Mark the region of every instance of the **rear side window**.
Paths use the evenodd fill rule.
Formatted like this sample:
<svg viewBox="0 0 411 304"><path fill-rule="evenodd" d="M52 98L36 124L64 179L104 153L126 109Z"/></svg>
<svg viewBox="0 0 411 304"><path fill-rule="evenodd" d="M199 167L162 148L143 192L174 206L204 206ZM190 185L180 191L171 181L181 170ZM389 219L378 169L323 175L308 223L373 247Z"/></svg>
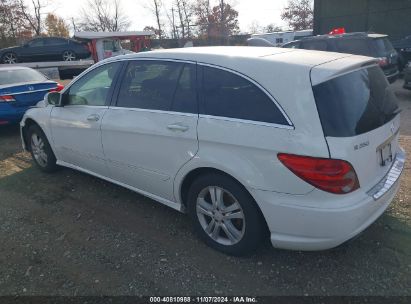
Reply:
<svg viewBox="0 0 411 304"><path fill-rule="evenodd" d="M318 40L319 41L312 40L314 41L305 41L301 42L301 48L303 49L312 50L327 51L327 42Z"/></svg>
<svg viewBox="0 0 411 304"><path fill-rule="evenodd" d="M271 123L284 125L288 125L287 121L276 105L263 91L250 81L233 73L220 69L209 67L204 67L203 72L203 91L204 105L203 114L231 118Z"/></svg>
<svg viewBox="0 0 411 304"><path fill-rule="evenodd" d="M363 39L338 39L340 40L336 40L337 51L343 53L353 54L358 55L370 56L371 55L371 51L368 44L367 40Z"/></svg>
<svg viewBox="0 0 411 304"><path fill-rule="evenodd" d="M375 129L385 124L394 118L398 113L399 109L395 95L389 87L383 71L376 66L349 73L313 87L314 94L319 114L322 124L325 136L336 137L350 137L362 134Z"/></svg>
<svg viewBox="0 0 411 304"><path fill-rule="evenodd" d="M196 70L195 65L176 62L158 61L131 61L127 67L124 78L121 85L117 103L119 107L135 108L156 110L171 111L189 113L198 113L197 106L196 79Z"/></svg>
<svg viewBox="0 0 411 304"><path fill-rule="evenodd" d="M45 40L45 44L48 45L52 46L57 45L61 45L68 44L68 41L64 39L56 38L49 38Z"/></svg>
<svg viewBox="0 0 411 304"><path fill-rule="evenodd" d="M27 44L31 47L41 47L45 45L44 43L44 39L35 39L31 41Z"/></svg>
<svg viewBox="0 0 411 304"><path fill-rule="evenodd" d="M391 43L388 39L389 38L379 38L371 40L374 47L374 51L376 52L374 56L377 57L384 57L395 51Z"/></svg>

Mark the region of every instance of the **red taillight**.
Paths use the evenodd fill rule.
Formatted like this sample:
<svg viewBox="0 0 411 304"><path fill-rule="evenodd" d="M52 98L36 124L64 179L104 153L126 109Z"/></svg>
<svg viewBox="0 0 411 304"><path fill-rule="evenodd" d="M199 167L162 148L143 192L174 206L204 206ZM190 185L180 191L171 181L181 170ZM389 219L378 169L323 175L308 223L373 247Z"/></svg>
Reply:
<svg viewBox="0 0 411 304"><path fill-rule="evenodd" d="M0 102L14 102L16 101L14 97L15 96L9 95L2 95L4 96L0 96Z"/></svg>
<svg viewBox="0 0 411 304"><path fill-rule="evenodd" d="M50 92L59 92L63 90L64 88L64 86L58 83L57 82L57 87L49 91Z"/></svg>
<svg viewBox="0 0 411 304"><path fill-rule="evenodd" d="M388 65L388 59L385 57L381 57L383 58L378 58L378 63L380 67L383 67Z"/></svg>
<svg viewBox="0 0 411 304"><path fill-rule="evenodd" d="M296 175L308 183L324 191L336 194L346 194L354 191L360 187L357 175L351 164L345 161L341 160L318 158L286 154L278 154L278 157L281 162Z"/></svg>
<svg viewBox="0 0 411 304"><path fill-rule="evenodd" d="M330 35L339 35L344 34L346 33L345 28L336 28L332 30L329 34Z"/></svg>

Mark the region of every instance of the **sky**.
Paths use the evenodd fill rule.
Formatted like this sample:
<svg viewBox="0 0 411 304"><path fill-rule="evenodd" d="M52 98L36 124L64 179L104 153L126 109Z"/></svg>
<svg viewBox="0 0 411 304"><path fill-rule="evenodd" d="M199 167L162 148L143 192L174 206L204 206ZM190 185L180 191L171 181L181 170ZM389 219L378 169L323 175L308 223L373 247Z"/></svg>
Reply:
<svg viewBox="0 0 411 304"><path fill-rule="evenodd" d="M259 25L264 26L273 23L279 26L286 27L286 24L281 20L280 15L282 10L286 5L288 0L230 0L234 4L234 8L239 12L239 23L241 32L247 32L253 22L258 22ZM128 15L131 22L132 22L130 30L142 30L147 25L155 26L155 21L154 16L151 15L149 10L145 9L144 5L147 1L150 2L150 0L120 0L124 11ZM49 2L50 6L49 10L68 20L79 15L79 13L87 1L85 0L53 0ZM171 7L172 0L163 0L165 7ZM163 23L168 23L166 18ZM217 3L219 1L215 0L213 1Z"/></svg>

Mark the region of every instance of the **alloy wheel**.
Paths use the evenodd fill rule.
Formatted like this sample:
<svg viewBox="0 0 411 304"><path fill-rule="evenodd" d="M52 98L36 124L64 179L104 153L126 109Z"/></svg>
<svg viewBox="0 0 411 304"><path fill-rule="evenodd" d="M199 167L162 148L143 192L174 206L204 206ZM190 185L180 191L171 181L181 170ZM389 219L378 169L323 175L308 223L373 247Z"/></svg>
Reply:
<svg viewBox="0 0 411 304"><path fill-rule="evenodd" d="M211 186L204 189L199 193L196 204L196 213L201 226L208 236L218 243L224 245L234 245L241 241L244 236L245 230L245 218L243 210L237 199L230 193L221 187Z"/></svg>
<svg viewBox="0 0 411 304"><path fill-rule="evenodd" d="M34 157L37 163L42 167L46 167L48 162L48 157L46 152L45 151L45 144L43 140L38 134L34 133L33 132L31 139L31 149Z"/></svg>
<svg viewBox="0 0 411 304"><path fill-rule="evenodd" d="M17 56L15 54L11 53L8 53L4 55L3 59L3 63L6 64L13 64L17 63Z"/></svg>
<svg viewBox="0 0 411 304"><path fill-rule="evenodd" d="M63 60L66 61L74 61L76 58L75 54L73 52L69 51L65 51L63 54Z"/></svg>

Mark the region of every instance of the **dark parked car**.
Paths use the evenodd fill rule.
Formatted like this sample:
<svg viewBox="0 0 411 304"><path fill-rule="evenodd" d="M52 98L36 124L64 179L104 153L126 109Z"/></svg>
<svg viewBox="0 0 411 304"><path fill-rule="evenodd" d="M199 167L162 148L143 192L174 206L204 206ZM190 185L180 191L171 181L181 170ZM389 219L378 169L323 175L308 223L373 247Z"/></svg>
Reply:
<svg viewBox="0 0 411 304"><path fill-rule="evenodd" d="M71 39L67 39L54 37L43 37L41 38L36 38L18 47L13 47L1 49L0 52L1 63L12 64L19 62L57 61L71 61L79 59L84 59L89 57L90 53L86 45Z"/></svg>
<svg viewBox="0 0 411 304"><path fill-rule="evenodd" d="M411 60L405 68L404 71L404 78L405 82L404 84L404 88L411 90Z"/></svg>
<svg viewBox="0 0 411 304"><path fill-rule="evenodd" d="M406 66L407 62L411 62L411 35L399 40L392 43L395 49L396 49L400 56L400 70L401 70Z"/></svg>
<svg viewBox="0 0 411 304"><path fill-rule="evenodd" d="M317 50L352 54L373 57L379 59L379 65L383 70L388 80L392 83L397 79L399 74L398 65L398 54L388 39L388 36L380 34L364 33L346 33L348 34L330 35L323 35L305 38L285 44L281 47L288 48L293 48Z"/></svg>

